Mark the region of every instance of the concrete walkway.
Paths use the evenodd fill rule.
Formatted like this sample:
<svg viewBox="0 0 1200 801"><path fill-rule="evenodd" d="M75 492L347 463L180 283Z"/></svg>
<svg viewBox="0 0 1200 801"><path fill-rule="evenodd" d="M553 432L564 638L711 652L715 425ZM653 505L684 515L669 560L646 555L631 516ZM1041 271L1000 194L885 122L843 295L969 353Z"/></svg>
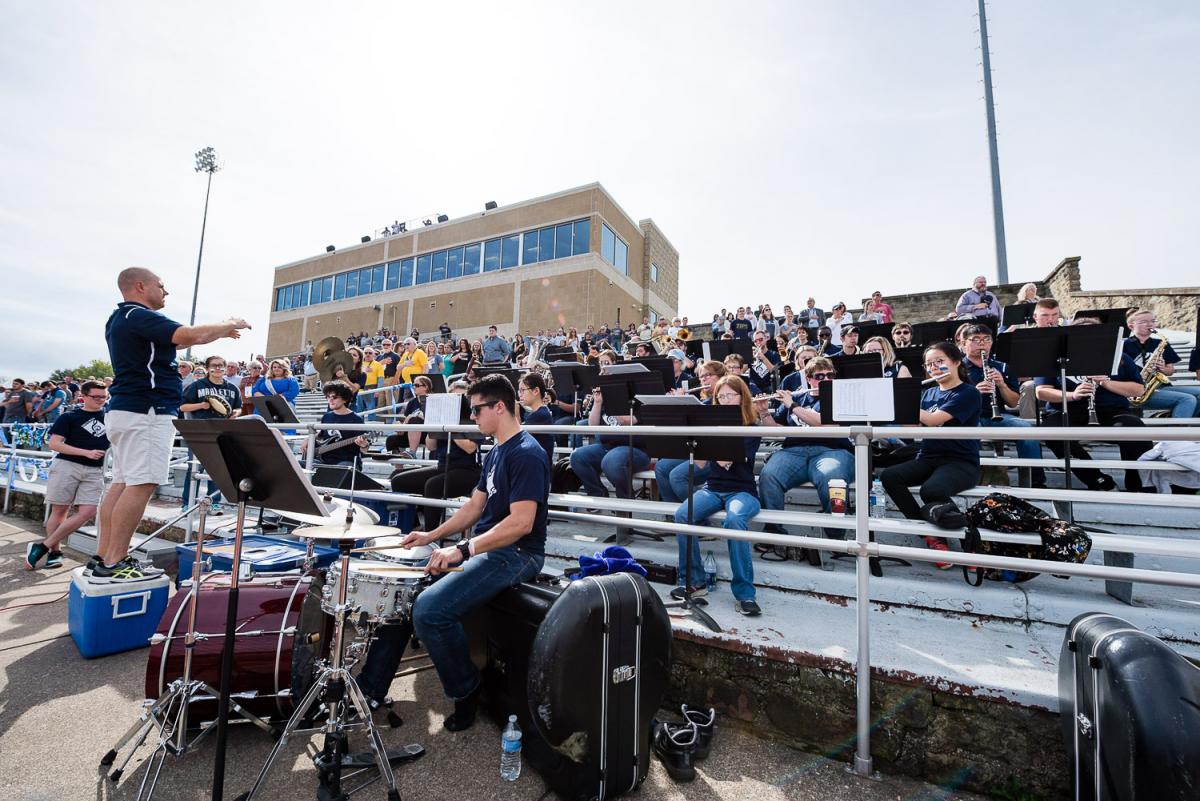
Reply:
<svg viewBox="0 0 1200 801"><path fill-rule="evenodd" d="M67 632L65 600L72 560L59 570L30 572L22 568L25 543L41 538L40 525L6 516L0 520L0 797L8 801L72 801L76 799L123 799L135 797L149 747L143 749L119 786L113 787L98 769L98 760L140 713L147 653L144 649L93 660L82 659ZM712 757L702 764L697 780L689 785L675 785L656 761L640 791L630 797L648 801L722 799L852 801L981 799L971 793L955 792L898 776L866 781L846 772L844 765L726 728L719 731ZM484 717L469 731L452 735L441 726L449 706L432 671L397 680L391 691L406 725L382 731L389 748L415 741L425 746L428 755L396 773L405 799L540 799L553 797L537 774L528 768L516 783L498 780L499 729ZM168 801L210 798L214 739L211 735L197 750L164 766L156 797ZM226 799L249 789L271 745L269 738L251 726L231 727ZM293 742L278 763L261 798L270 801L315 797L316 775L299 742ZM378 783L355 797L384 798L383 788Z"/></svg>

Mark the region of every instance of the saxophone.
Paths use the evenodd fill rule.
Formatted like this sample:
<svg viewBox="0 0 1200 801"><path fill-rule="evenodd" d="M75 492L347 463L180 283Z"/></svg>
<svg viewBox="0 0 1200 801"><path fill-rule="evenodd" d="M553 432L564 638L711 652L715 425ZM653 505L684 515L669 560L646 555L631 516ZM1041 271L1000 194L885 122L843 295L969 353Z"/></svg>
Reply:
<svg viewBox="0 0 1200 801"><path fill-rule="evenodd" d="M1164 336L1158 345L1152 353L1146 360L1141 372L1141 382L1145 388L1141 394L1129 400L1135 408L1143 406L1150 398L1156 390L1163 386L1171 386L1171 381L1164 375L1157 370L1157 363L1168 343Z"/></svg>

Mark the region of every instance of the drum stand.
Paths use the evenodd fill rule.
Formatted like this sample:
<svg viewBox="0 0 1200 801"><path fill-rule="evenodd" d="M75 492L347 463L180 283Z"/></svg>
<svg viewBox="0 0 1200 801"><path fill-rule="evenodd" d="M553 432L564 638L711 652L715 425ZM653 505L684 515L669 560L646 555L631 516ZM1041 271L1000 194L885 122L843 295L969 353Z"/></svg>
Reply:
<svg viewBox="0 0 1200 801"><path fill-rule="evenodd" d="M354 546L353 538L338 541L341 568L337 588L337 604L334 610L334 638L329 662L322 665L313 685L297 706L267 758L251 790L237 797L234 801L250 801L258 791L292 734L297 732L312 706L322 697L327 711L327 719L323 726L324 745L314 760L320 775L317 801L342 801L350 795L342 790L342 770L348 755L346 701L352 704L366 730L375 765L388 788L387 801L401 801L391 763L415 760L424 754L423 747L415 744L407 745L399 753L389 754L373 720L371 708L347 665L342 664L346 618L352 610L346 603L351 550Z"/></svg>
<svg viewBox="0 0 1200 801"><path fill-rule="evenodd" d="M200 695L217 698L219 692L205 682L191 678L193 652L197 642L210 636L196 633L198 596L203 575L203 546L206 516L212 500L205 496L197 505L199 509L199 533L197 537L188 612L188 627L184 638L184 660L183 675L171 682L166 691L155 703L149 704L133 725L101 760L101 767L111 767L119 752L132 740L134 744L120 764L108 777L114 783L118 782L135 754L147 740L152 730L157 727L159 731L158 741L149 758L147 768L138 790L137 799L152 798L163 765L168 754L181 758L211 731L212 727L205 727L192 739L188 740L188 717L190 704ZM231 707L241 716L269 733L276 732L266 721L244 709L234 701ZM152 643L165 642L167 638L156 635Z"/></svg>

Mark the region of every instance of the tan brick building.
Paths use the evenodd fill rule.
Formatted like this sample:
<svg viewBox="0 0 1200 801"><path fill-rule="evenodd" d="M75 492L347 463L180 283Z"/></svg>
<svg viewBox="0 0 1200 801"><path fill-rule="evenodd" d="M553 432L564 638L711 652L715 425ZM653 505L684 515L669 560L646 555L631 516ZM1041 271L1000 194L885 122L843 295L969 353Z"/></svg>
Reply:
<svg viewBox="0 0 1200 801"><path fill-rule="evenodd" d="M299 352L307 342L386 327L403 333L417 328L424 337L436 335L439 324L447 321L457 336L478 337L493 323L504 336L566 326L609 325L678 314L679 254L650 218L635 223L598 182L585 186L451 220L276 267L266 353L276 355Z"/></svg>

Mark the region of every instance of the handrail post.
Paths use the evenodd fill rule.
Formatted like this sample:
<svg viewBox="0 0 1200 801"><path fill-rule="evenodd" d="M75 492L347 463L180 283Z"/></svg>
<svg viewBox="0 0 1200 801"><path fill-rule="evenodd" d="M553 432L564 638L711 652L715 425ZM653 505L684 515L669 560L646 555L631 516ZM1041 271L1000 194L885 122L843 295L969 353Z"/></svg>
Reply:
<svg viewBox="0 0 1200 801"><path fill-rule="evenodd" d="M870 744L871 720L870 701L871 697L870 680L869 616L870 606L870 559L867 549L870 541L869 522L869 503L871 480L870 459L871 427L852 427L855 459L855 536L858 549L856 560L856 614L857 618L856 695L857 704L856 729L857 746L853 764L853 773L869 778L873 772Z"/></svg>
<svg viewBox="0 0 1200 801"><path fill-rule="evenodd" d="M5 514L9 513L12 493L13 492L14 476L17 449L15 436L12 436L12 441L8 463L8 468L6 480L5 497L3 508Z"/></svg>
<svg viewBox="0 0 1200 801"><path fill-rule="evenodd" d="M307 436L308 436L305 463L305 470L313 470L313 464L315 459L316 443L316 436L317 428L311 423L306 424L308 429Z"/></svg>

